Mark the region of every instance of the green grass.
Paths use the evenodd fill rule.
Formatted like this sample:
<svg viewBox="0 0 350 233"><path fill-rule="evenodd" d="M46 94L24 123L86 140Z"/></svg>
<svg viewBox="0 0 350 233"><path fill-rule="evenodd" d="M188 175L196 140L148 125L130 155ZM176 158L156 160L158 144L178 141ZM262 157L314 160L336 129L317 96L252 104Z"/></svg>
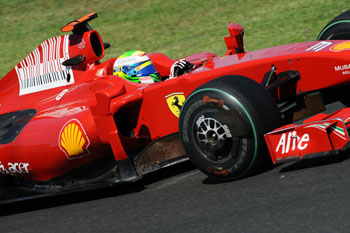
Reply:
<svg viewBox="0 0 350 233"><path fill-rule="evenodd" d="M91 12L97 12L99 17L90 23L93 28L99 31L104 41L112 44L111 48L107 50L104 60L118 56L128 50L142 50L148 52L161 52L173 58L179 58L193 53L207 51L222 54L227 50L223 38L228 35L227 28L228 23L233 22L241 24L245 29L245 47L248 51L282 44L314 40L325 24L335 16L350 8L350 4L345 0L332 1L326 0L273 0L179 0L175 1L163 0L107 0L103 1L97 0L78 1L74 0L34 0L30 1L20 0L0 0L1 29L0 38L0 78L9 71L44 40L61 34L60 28L70 21Z"/></svg>

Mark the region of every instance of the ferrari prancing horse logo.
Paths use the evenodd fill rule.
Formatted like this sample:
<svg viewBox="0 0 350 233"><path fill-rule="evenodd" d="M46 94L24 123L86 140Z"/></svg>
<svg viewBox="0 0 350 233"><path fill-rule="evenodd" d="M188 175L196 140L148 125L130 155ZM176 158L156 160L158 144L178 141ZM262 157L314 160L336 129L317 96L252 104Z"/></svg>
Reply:
<svg viewBox="0 0 350 233"><path fill-rule="evenodd" d="M181 93L173 93L169 95L165 96L168 106L171 112L177 117L179 117L182 106L185 101L185 97L183 92L179 92Z"/></svg>

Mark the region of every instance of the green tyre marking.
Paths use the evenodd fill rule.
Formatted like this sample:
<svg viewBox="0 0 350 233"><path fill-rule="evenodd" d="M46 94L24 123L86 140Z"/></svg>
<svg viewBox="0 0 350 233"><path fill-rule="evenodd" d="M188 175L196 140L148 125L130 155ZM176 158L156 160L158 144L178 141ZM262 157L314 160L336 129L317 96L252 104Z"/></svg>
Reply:
<svg viewBox="0 0 350 233"><path fill-rule="evenodd" d="M331 27L337 24L342 23L350 23L350 20L340 20L342 21L338 21L333 23L329 25L324 29L323 29L317 39L318 41L322 35L323 35L325 31L329 29Z"/></svg>

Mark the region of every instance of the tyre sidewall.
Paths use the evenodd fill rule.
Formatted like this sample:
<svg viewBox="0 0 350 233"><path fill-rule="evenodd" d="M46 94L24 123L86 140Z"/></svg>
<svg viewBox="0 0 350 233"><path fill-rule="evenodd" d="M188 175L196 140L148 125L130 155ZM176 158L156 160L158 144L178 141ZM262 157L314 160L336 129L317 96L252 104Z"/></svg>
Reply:
<svg viewBox="0 0 350 233"><path fill-rule="evenodd" d="M350 11L346 11L344 12L333 19L323 28L317 38L317 40L346 40L350 39Z"/></svg>

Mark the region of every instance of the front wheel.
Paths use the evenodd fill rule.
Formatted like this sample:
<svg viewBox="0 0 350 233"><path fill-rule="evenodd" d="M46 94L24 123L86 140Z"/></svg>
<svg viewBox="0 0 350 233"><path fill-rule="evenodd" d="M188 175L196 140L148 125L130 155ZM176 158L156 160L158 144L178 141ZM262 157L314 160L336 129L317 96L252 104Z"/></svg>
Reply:
<svg viewBox="0 0 350 233"><path fill-rule="evenodd" d="M349 40L350 38L350 11L348 10L331 20L321 31L317 38L317 40Z"/></svg>
<svg viewBox="0 0 350 233"><path fill-rule="evenodd" d="M270 161L266 155L266 147L264 139L264 134L278 127L281 119L280 114L272 97L261 85L250 79L242 76L225 76L214 80L200 87L191 94L184 104L180 115L179 124L181 139L185 150L191 160L196 167L209 176L219 180L232 180L240 178L253 172L261 165L266 164L266 161Z"/></svg>

